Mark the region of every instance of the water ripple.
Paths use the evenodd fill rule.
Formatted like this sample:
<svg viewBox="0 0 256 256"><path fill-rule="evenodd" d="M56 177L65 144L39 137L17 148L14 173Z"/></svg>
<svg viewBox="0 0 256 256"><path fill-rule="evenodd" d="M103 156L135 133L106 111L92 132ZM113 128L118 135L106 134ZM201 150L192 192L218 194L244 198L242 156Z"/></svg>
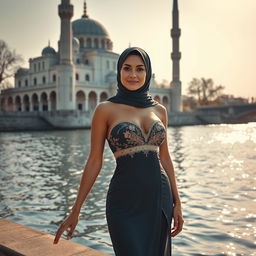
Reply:
<svg viewBox="0 0 256 256"><path fill-rule="evenodd" d="M256 247L255 239L256 231L256 174L256 123L232 125L214 125L168 128L169 146L175 169L179 190L183 204L183 212L185 223L183 231L176 237L172 239L174 255L178 256L199 255L211 255L218 256L229 255L254 256ZM74 130L70 131L26 132L0 133L0 216L49 233L54 234L59 224L68 214L76 197L83 168L89 153L90 130ZM104 165L81 211L81 217L75 233L74 241L104 252L114 256L108 231L105 213L106 195L109 183L115 168L115 160L112 153L106 143L104 154Z"/></svg>

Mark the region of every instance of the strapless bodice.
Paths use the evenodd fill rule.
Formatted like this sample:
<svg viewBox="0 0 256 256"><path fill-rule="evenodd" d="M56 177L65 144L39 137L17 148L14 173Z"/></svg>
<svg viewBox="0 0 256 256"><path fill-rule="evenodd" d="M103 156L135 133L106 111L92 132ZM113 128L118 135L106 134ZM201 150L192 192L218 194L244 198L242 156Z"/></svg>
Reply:
<svg viewBox="0 0 256 256"><path fill-rule="evenodd" d="M143 151L146 155L148 151L158 151L159 147L163 142L166 136L166 131L164 126L160 120L158 121L154 121L151 126L147 134L145 134L143 130L136 124L128 121L119 122L111 128L109 135L107 139L110 147L116 158L125 155L130 154L132 157L134 153Z"/></svg>

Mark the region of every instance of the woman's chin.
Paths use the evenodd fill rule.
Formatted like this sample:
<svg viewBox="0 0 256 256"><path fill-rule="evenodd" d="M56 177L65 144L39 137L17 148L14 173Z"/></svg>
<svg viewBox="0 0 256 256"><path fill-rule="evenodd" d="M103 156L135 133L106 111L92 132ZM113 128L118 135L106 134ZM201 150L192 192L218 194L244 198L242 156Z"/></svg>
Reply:
<svg viewBox="0 0 256 256"><path fill-rule="evenodd" d="M129 84L130 85L127 84L123 86L125 87L125 88L132 91L137 90L143 86L144 85L132 84L133 85Z"/></svg>

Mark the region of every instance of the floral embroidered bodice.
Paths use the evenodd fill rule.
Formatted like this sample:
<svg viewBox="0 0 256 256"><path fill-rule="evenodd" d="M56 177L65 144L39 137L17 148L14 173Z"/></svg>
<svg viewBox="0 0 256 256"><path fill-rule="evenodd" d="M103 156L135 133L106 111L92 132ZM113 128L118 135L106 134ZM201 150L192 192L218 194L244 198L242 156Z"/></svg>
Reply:
<svg viewBox="0 0 256 256"><path fill-rule="evenodd" d="M112 128L107 139L110 147L116 158L128 154L132 157L135 152L143 152L147 155L148 151L158 151L159 147L163 142L166 136L166 131L164 126L160 120L158 121L154 121L151 126L147 134L145 134L143 130L136 124L128 121L124 121L116 124Z"/></svg>

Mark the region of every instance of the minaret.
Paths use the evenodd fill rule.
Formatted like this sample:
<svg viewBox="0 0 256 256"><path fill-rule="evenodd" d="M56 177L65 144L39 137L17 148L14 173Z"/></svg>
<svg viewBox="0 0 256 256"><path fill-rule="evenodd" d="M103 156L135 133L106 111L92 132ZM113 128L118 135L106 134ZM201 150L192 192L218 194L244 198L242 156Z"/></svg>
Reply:
<svg viewBox="0 0 256 256"><path fill-rule="evenodd" d="M179 27L179 17L178 4L178 0L173 0L172 21L172 27L171 31L172 43L173 48L172 49L171 58L173 63L172 74L172 79L171 86L172 90L171 109L172 112L177 112L182 111L181 92L180 70L179 63L181 57L181 53L179 50L179 38L181 34L181 31Z"/></svg>
<svg viewBox="0 0 256 256"><path fill-rule="evenodd" d="M73 15L73 6L70 2L70 0L61 0L61 4L58 7L58 13L60 17L61 21L61 31L59 43L59 58L57 86L57 110L75 110L75 96L74 71L72 51L72 43L73 35L72 30L71 19Z"/></svg>
<svg viewBox="0 0 256 256"><path fill-rule="evenodd" d="M73 5L70 4L70 0L62 0L60 5L58 7L59 15L61 19L61 25L60 46L60 64L70 64L72 61L72 30L71 21L70 21L73 15Z"/></svg>

